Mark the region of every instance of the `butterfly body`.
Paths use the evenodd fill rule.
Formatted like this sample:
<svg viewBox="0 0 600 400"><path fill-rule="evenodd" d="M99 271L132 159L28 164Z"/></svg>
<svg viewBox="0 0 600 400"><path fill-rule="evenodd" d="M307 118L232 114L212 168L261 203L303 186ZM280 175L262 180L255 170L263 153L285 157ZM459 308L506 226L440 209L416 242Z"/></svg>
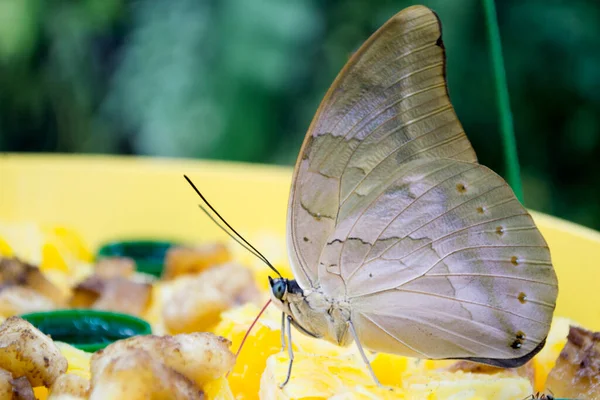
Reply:
<svg viewBox="0 0 600 400"><path fill-rule="evenodd" d="M346 347L352 343L352 338L348 331L348 323L350 319L351 308L348 302L328 298L322 293L316 290L306 291L299 286L296 281L281 278L271 280L271 287L282 284L286 286L283 292L272 291L272 300L287 315L291 317L291 324L306 335L326 340L339 346Z"/></svg>
<svg viewBox="0 0 600 400"><path fill-rule="evenodd" d="M497 174L480 164L450 102L446 85L445 54L438 16L426 7L414 6L399 12L369 38L344 67L325 96L306 135L295 167L288 209L288 253L295 280L271 279L271 297L284 313L283 321L297 328L308 335L345 346L355 341L366 362L363 349L428 359L466 359L503 367L518 367L533 357L543 346L550 327L558 290L548 246L526 209L520 203L507 183Z"/></svg>

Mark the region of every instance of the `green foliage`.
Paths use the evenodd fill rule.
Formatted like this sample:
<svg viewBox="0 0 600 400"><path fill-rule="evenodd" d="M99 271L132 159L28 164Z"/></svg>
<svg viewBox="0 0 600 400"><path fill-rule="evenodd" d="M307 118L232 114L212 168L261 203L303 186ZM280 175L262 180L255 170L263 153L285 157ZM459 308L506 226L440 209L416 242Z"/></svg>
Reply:
<svg viewBox="0 0 600 400"><path fill-rule="evenodd" d="M293 164L305 132L327 88L353 51L391 15L415 2L404 0L331 0L327 2L312 0L277 1L211 0L0 0L0 151L25 151L126 153ZM525 197L529 207L600 229L600 166L600 21L600 4L596 1L495 0ZM452 102L482 162L506 176L498 110L482 0L425 0L421 2L437 11L442 20L448 57L448 77Z"/></svg>

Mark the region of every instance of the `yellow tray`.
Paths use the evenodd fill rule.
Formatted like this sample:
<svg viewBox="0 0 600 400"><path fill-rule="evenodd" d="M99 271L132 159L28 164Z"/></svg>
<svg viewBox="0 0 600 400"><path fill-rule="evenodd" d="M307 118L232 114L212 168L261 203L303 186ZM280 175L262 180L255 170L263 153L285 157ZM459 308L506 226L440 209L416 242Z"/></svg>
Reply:
<svg viewBox="0 0 600 400"><path fill-rule="evenodd" d="M44 224L57 224L66 225L79 231L93 249L107 240L133 238L160 238L197 241L224 237L223 233L198 209L199 200L182 176L187 174L216 209L242 234L250 236L262 231L285 235L285 220L291 175L291 168L234 163L130 157L1 154L0 159L0 221L33 221ZM591 329L600 330L600 233L569 222L539 213L532 213L550 247L559 282L559 296L556 314L569 317Z"/></svg>

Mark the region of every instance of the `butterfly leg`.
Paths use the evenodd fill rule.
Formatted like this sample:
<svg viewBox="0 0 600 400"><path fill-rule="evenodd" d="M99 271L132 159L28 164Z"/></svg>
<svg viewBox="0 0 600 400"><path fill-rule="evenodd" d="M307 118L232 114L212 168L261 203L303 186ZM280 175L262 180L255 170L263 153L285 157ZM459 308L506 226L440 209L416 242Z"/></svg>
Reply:
<svg viewBox="0 0 600 400"><path fill-rule="evenodd" d="M348 321L350 331L352 335L357 346L361 356L366 365L369 372L378 387L390 390L394 390L393 388L382 385L375 374L369 361L366 355L360 342L352 321Z"/></svg>
<svg viewBox="0 0 600 400"><path fill-rule="evenodd" d="M291 324L291 320L293 319L289 316L287 316L287 323L286 328L288 339L288 344L289 364L288 369L287 376L285 380L279 387L282 388L289 382L291 375L292 367L294 359L294 356L292 347Z"/></svg>
<svg viewBox="0 0 600 400"><path fill-rule="evenodd" d="M283 352L284 351L286 346L285 335L285 327L286 315L283 311L282 313L281 326L281 331L280 329L281 335L281 352Z"/></svg>

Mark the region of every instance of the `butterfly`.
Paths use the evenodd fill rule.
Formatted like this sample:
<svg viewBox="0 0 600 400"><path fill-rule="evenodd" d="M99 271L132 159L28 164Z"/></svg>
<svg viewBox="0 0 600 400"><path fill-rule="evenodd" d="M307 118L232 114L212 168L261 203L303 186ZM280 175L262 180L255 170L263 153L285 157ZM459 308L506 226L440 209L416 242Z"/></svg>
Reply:
<svg viewBox="0 0 600 400"><path fill-rule="evenodd" d="M295 279L285 279L254 246L244 239L209 203L188 177L184 176L209 209L199 206L215 224L279 275L269 279L271 301L282 310L281 349L285 349L287 333L290 360L284 386L291 377L293 362L291 325L304 334L342 346L355 343L375 383L381 386L363 349L425 359L462 359L510 369L525 364L543 348L550 328L558 294L558 283L546 241L507 183L489 168L479 164L474 150L466 136L449 99L445 70L445 52L438 15L424 6L412 6L393 16L354 53L326 94L306 134L294 171L287 215L289 259Z"/></svg>
<svg viewBox="0 0 600 400"><path fill-rule="evenodd" d="M306 134L294 171L287 216L289 258L295 279L270 278L271 299L282 311L282 346L284 330L288 334L290 361L285 385L290 379L293 361L290 325L307 335L345 347L355 342L375 382L379 384L363 349L426 359L462 359L508 368L524 365L545 345L559 289L548 246L534 222L504 179L479 162L448 97L445 67L445 52L438 15L424 6L412 6L393 16L354 53L326 94Z"/></svg>

